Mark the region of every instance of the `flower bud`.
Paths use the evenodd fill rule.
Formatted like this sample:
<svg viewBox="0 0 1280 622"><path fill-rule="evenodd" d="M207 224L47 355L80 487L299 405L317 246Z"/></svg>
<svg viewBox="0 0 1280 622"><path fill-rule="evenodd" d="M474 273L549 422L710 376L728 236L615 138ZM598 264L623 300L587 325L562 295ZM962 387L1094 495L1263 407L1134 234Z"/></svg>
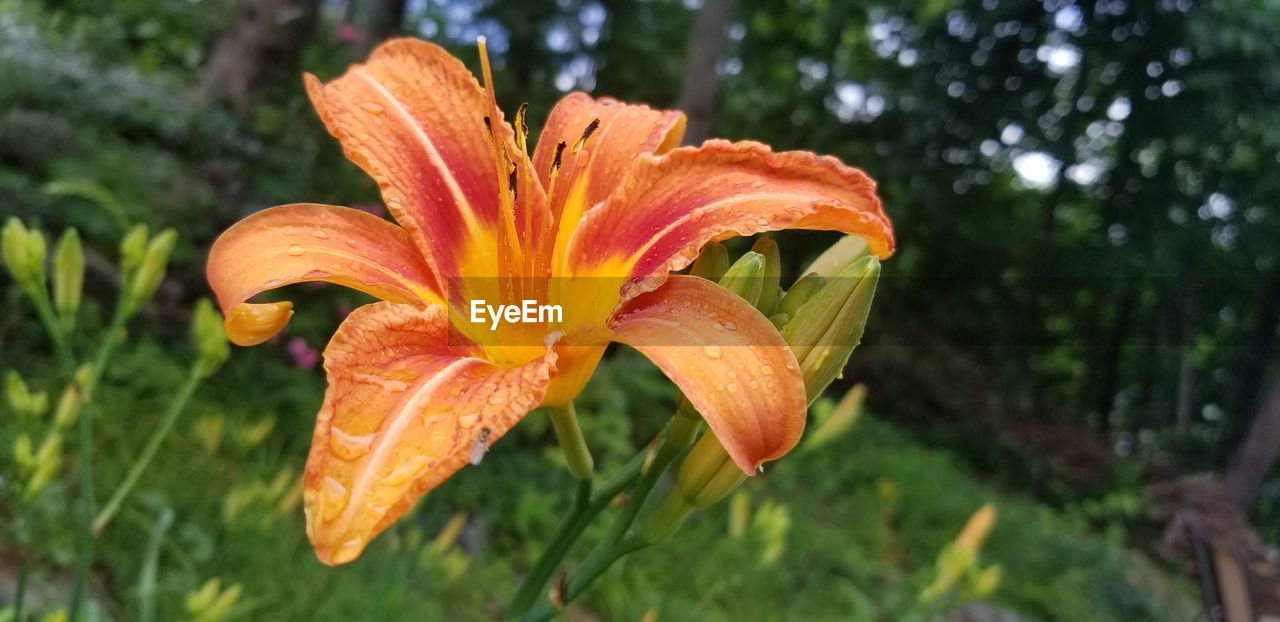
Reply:
<svg viewBox="0 0 1280 622"><path fill-rule="evenodd" d="M68 229L60 238L54 260L53 290L54 306L66 330L74 324L76 313L80 305L84 280L85 262L82 246L78 233L75 229Z"/></svg>
<svg viewBox="0 0 1280 622"><path fill-rule="evenodd" d="M46 437L40 448L36 453L34 461L34 467L31 477L27 482L26 493L28 498L38 493L53 479L61 465L61 459L62 437L55 432Z"/></svg>
<svg viewBox="0 0 1280 622"><path fill-rule="evenodd" d="M27 471L33 468L35 464L35 455L31 438L28 434L22 433L16 438L12 451L14 461L20 471Z"/></svg>
<svg viewBox="0 0 1280 622"><path fill-rule="evenodd" d="M754 306L760 299L762 289L765 260L764 256L753 252L748 252L741 256L724 274L719 281L720 285L742 298Z"/></svg>
<svg viewBox="0 0 1280 622"><path fill-rule="evenodd" d="M192 324L192 337L198 349L197 369L200 376L205 377L216 371L229 356L230 350L226 335L223 328L221 315L216 311L210 301L202 298L195 306Z"/></svg>
<svg viewBox="0 0 1280 622"><path fill-rule="evenodd" d="M734 539L739 539L745 535L750 511L750 500L747 492L743 490L739 490L731 496L729 508L728 531L730 537Z"/></svg>
<svg viewBox="0 0 1280 622"><path fill-rule="evenodd" d="M718 502L735 489L744 481L746 476L728 455L716 436L709 432L700 439L689 452L681 466L677 478L677 488L680 494L689 505L695 508L704 509Z"/></svg>
<svg viewBox="0 0 1280 622"><path fill-rule="evenodd" d="M42 232L28 230L19 218L11 217L7 222L0 239L4 260L14 280L26 295L34 299L39 299L45 295L45 242Z"/></svg>
<svg viewBox="0 0 1280 622"><path fill-rule="evenodd" d="M814 273L826 277L831 277L838 273L851 263L867 255L869 250L866 242L862 237L855 235L847 235L822 253L803 273Z"/></svg>
<svg viewBox="0 0 1280 622"><path fill-rule="evenodd" d="M778 245L775 241L769 238L759 238L752 247L752 251L763 256L764 260L764 268L761 279L761 293L756 307L767 317L774 313L780 299L780 284L782 264L780 252Z"/></svg>
<svg viewBox="0 0 1280 622"><path fill-rule="evenodd" d="M121 240L120 249L122 271L127 275L131 273L140 265L146 252L149 235L148 227L144 224L138 224L131 228Z"/></svg>
<svg viewBox="0 0 1280 622"><path fill-rule="evenodd" d="M729 265L728 254L727 250L723 244L718 242L713 242L704 246L690 269L691 275L718 282L727 270Z"/></svg>
<svg viewBox="0 0 1280 622"><path fill-rule="evenodd" d="M43 415L48 409L47 395L43 392L31 392L24 380L17 372L11 370L6 377L6 396L11 409L21 418L37 418Z"/></svg>
<svg viewBox="0 0 1280 622"><path fill-rule="evenodd" d="M134 277L130 287L127 307L132 314L151 298L164 276L170 255L177 241L177 232L172 229L167 229L151 240Z"/></svg>
<svg viewBox="0 0 1280 622"><path fill-rule="evenodd" d="M76 419L82 406L82 401L79 389L75 386L67 386L59 400L57 407L55 411L54 420L55 429L64 430L69 428Z"/></svg>
<svg viewBox="0 0 1280 622"><path fill-rule="evenodd" d="M997 513L993 505L988 503L984 505L971 516L960 533L952 543L956 547L976 554L992 530L997 517Z"/></svg>
<svg viewBox="0 0 1280 622"><path fill-rule="evenodd" d="M816 294L799 308L780 333L790 345L800 365L810 404L836 378L861 339L880 272L880 264L874 256L865 256L850 264L838 273Z"/></svg>
<svg viewBox="0 0 1280 622"><path fill-rule="evenodd" d="M828 280L824 277L815 273L808 273L793 284L780 301L774 315L781 315L785 314L788 318L794 315L796 311L826 285Z"/></svg>
<svg viewBox="0 0 1280 622"><path fill-rule="evenodd" d="M804 449L810 451L818 449L844 436L856 423L860 416L866 393L866 386L862 384L857 384L845 394L843 398L823 416L818 416L816 428L806 438ZM830 404L830 402L821 400L814 405Z"/></svg>

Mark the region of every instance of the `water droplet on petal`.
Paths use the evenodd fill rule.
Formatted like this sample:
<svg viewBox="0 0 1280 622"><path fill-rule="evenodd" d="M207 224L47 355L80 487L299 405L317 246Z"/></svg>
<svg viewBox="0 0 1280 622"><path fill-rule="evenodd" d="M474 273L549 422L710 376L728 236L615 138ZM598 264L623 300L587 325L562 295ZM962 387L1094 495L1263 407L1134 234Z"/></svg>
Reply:
<svg viewBox="0 0 1280 622"><path fill-rule="evenodd" d="M304 252L303 247L295 244L288 247L287 251L289 255L294 256L301 256Z"/></svg>
<svg viewBox="0 0 1280 622"><path fill-rule="evenodd" d="M721 356L721 348L717 345L712 344L710 345L704 345L703 350L706 357L713 359L719 359Z"/></svg>
<svg viewBox="0 0 1280 622"><path fill-rule="evenodd" d="M733 393L737 391L739 386L735 383L731 382L729 383L728 383L726 387L728 391L728 392Z"/></svg>
<svg viewBox="0 0 1280 622"><path fill-rule="evenodd" d="M326 239L330 236L327 232L321 229L316 229L311 232L312 236L318 239Z"/></svg>
<svg viewBox="0 0 1280 622"><path fill-rule="evenodd" d="M362 108L371 114L380 115L384 112L384 108L382 105L375 102L365 102L361 104Z"/></svg>
<svg viewBox="0 0 1280 622"><path fill-rule="evenodd" d="M368 453L376 438L377 434L357 435L350 434L335 426L331 428L330 443L331 451L339 458L349 461L355 460Z"/></svg>
<svg viewBox="0 0 1280 622"><path fill-rule="evenodd" d="M468 413L460 416L458 420L459 426L465 429L473 427L477 422L479 418L479 413Z"/></svg>
<svg viewBox="0 0 1280 622"><path fill-rule="evenodd" d="M427 465L427 460L426 456L416 455L408 458L396 466L386 475L381 483L388 486L398 486L408 482L411 478L415 478Z"/></svg>
<svg viewBox="0 0 1280 622"><path fill-rule="evenodd" d="M331 521L345 508L349 500L349 495L345 486L334 478L330 477L326 477L324 482L323 509L323 518L326 522Z"/></svg>

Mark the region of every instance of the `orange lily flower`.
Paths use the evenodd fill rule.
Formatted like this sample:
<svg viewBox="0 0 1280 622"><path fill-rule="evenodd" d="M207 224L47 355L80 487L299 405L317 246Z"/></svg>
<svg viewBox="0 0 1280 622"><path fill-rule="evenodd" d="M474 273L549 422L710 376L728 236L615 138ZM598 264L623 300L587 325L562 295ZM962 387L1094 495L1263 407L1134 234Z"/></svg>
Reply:
<svg viewBox="0 0 1280 622"><path fill-rule="evenodd" d="M380 45L368 59L327 84L307 74L306 87L318 114L352 160L378 182L385 203L399 225L355 209L306 203L274 207L249 216L225 232L211 248L207 271L233 341L244 346L263 342L284 328L292 312L290 303L249 303L261 291L303 281L326 281L352 287L383 300L357 309L343 322L324 351L328 386L305 470L306 529L322 563L352 561L374 536L407 511L415 500L478 457L533 408L568 405L589 379L610 340L630 344L651 359L689 398L740 468L748 473L794 448L804 427L806 398L795 358L775 328L753 307L707 279L669 274L688 265L706 242L784 228L834 230L861 235L881 258L894 250L892 230L868 176L833 159L804 152L775 153L760 143L710 141L697 148L681 148L684 115L573 93L555 105L530 158L524 107L510 127L495 104L488 62L481 46L485 88L442 47L402 38ZM466 321L469 300L560 302L564 318L535 324L477 325Z"/></svg>

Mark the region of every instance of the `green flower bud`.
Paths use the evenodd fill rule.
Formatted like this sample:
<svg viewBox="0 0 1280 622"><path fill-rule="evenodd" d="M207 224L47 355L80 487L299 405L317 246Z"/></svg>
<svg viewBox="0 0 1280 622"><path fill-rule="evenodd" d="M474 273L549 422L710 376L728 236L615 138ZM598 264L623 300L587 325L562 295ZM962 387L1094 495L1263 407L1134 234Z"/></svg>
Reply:
<svg viewBox="0 0 1280 622"><path fill-rule="evenodd" d="M792 317L801 306L811 298L827 284L827 278L812 272L805 275L793 284L780 301L774 315L784 315L788 318Z"/></svg>
<svg viewBox="0 0 1280 622"><path fill-rule="evenodd" d="M4 261L15 281L26 295L37 300L45 296L45 264L46 250L43 234L37 230L28 230L19 218L11 217L7 222L0 239Z"/></svg>
<svg viewBox="0 0 1280 622"><path fill-rule="evenodd" d="M15 441L12 451L13 457L16 464L20 471L27 471L33 468L36 460L32 440L28 434L22 433Z"/></svg>
<svg viewBox="0 0 1280 622"><path fill-rule="evenodd" d="M804 451L810 451L821 448L847 434L859 420L866 393L866 385L857 384L845 394L838 403L832 406L824 413L815 413L816 425L812 432L808 434L804 444ZM830 401L820 400L814 404L815 409L824 404L830 405Z"/></svg>
<svg viewBox="0 0 1280 622"><path fill-rule="evenodd" d="M167 229L153 238L148 245L144 256L131 285L127 307L132 314L151 298L164 276L170 255L177 241L177 232L172 229Z"/></svg>
<svg viewBox="0 0 1280 622"><path fill-rule="evenodd" d="M759 253L749 252L742 256L727 270L719 281L720 285L744 299L754 306L760 299L762 288L765 265L765 257Z"/></svg>
<svg viewBox="0 0 1280 622"><path fill-rule="evenodd" d="M74 386L67 386L59 400L57 407L55 411L54 420L55 429L64 430L68 429L76 419L80 412L82 405L81 395L79 389Z"/></svg>
<svg viewBox="0 0 1280 622"><path fill-rule="evenodd" d="M62 438L58 433L48 435L35 455L34 468L31 478L27 481L26 496L29 498L39 493L53 478L61 466L61 458Z"/></svg>
<svg viewBox="0 0 1280 622"><path fill-rule="evenodd" d="M127 276L141 263L147 248L149 234L147 224L138 224L131 228L121 241L120 248L122 270Z"/></svg>
<svg viewBox="0 0 1280 622"><path fill-rule="evenodd" d="M780 283L782 267L782 262L779 248L776 242L769 238L759 238L753 246L752 251L763 256L765 260L764 270L762 276L761 293L756 307L767 317L774 313L780 298Z"/></svg>
<svg viewBox="0 0 1280 622"><path fill-rule="evenodd" d="M880 262L873 256L865 256L850 264L832 277L827 285L799 308L781 332L783 337L790 345L800 365L810 404L837 377L861 339L880 273Z"/></svg>
<svg viewBox="0 0 1280 622"><path fill-rule="evenodd" d="M713 242L704 246L691 268L690 275L697 276L710 280L718 282L728 268L729 264L727 248L721 243Z"/></svg>
<svg viewBox="0 0 1280 622"><path fill-rule="evenodd" d="M687 504L695 508L704 509L718 502L739 486L747 476L728 455L718 439L712 432L703 435L686 456L677 475L677 489Z"/></svg>
<svg viewBox="0 0 1280 622"><path fill-rule="evenodd" d="M65 329L69 329L74 323L76 313L80 305L83 287L85 267L85 260L81 243L78 233L75 229L68 229L60 238L54 260L54 275L53 282L54 304Z"/></svg>
<svg viewBox="0 0 1280 622"><path fill-rule="evenodd" d="M813 273L826 277L832 277L851 263L867 255L869 250L866 241L858 235L847 235L825 251L805 270L804 274Z"/></svg>
<svg viewBox="0 0 1280 622"><path fill-rule="evenodd" d="M201 376L208 376L218 369L229 356L230 352L229 344L223 326L222 317L208 299L201 299L195 306L192 324L192 337L197 347L198 353L197 367Z"/></svg>
<svg viewBox="0 0 1280 622"><path fill-rule="evenodd" d="M21 418L37 418L43 415L48 409L48 402L47 395L43 392L32 392L21 376L15 371L11 370L6 376L6 396L12 410Z"/></svg>

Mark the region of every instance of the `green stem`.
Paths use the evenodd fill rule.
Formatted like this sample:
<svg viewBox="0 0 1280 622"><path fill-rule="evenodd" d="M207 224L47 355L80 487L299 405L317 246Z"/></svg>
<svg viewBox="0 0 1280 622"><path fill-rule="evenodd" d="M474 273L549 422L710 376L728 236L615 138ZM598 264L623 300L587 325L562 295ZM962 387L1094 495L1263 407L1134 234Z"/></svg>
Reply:
<svg viewBox="0 0 1280 622"><path fill-rule="evenodd" d="M696 435L700 421L694 416L689 418L682 407L674 418L651 463L644 469L620 515L616 518L604 540L598 544L568 578L563 591L554 602L551 598L545 599L518 618L519 622L542 622L555 616L563 606L578 596L614 563L625 556L648 546L650 542L640 535L628 533L656 484L671 465L688 447Z"/></svg>
<svg viewBox="0 0 1280 622"><path fill-rule="evenodd" d="M570 549L586 528L612 501L616 496L639 476L644 463L645 455L643 451L634 457L609 480L603 484L594 496L586 497L584 493L590 493L590 486L580 484L573 507L522 583L508 607L508 616L513 616L527 610L539 596Z"/></svg>
<svg viewBox="0 0 1280 622"><path fill-rule="evenodd" d="M193 366L185 382L174 397L159 426L155 429L138 457L110 499L92 522L92 531L96 537L112 519L122 503L145 471L161 445L170 432L197 388L202 378L197 366Z"/></svg>
<svg viewBox="0 0 1280 622"><path fill-rule="evenodd" d="M172 509L166 507L157 518L149 536L144 555L144 563L139 576L138 595L140 603L139 618L141 622L150 622L154 617L154 603L157 569L160 550L164 537L174 520L174 513Z"/></svg>
<svg viewBox="0 0 1280 622"><path fill-rule="evenodd" d="M565 406L548 408L552 424L568 465L569 472L578 480L589 480L592 476L594 465L593 459L580 429L573 404L569 403Z"/></svg>
<svg viewBox="0 0 1280 622"><path fill-rule="evenodd" d="M47 296L32 296L33 303L41 322L54 343L57 358L61 369L64 375L69 381L73 379L75 371L74 356L70 346L69 335L63 328L63 324L59 321Z"/></svg>
<svg viewBox="0 0 1280 622"><path fill-rule="evenodd" d="M92 420L91 409L94 393L109 360L120 338L129 315L123 297L118 303L111 322L103 338L83 385L80 411L78 415L80 482L80 554L77 559L73 589L68 611L68 620L76 621L84 599L85 588L94 550L94 536L92 526L94 515L93 473L92 460Z"/></svg>
<svg viewBox="0 0 1280 622"><path fill-rule="evenodd" d="M24 610L24 600L28 569L27 565L26 552L22 549L25 542L24 532L25 528L25 505L20 492L16 501L14 512L16 526L12 533L16 548L18 560L16 583L13 607L13 619L17 622L22 622Z"/></svg>

